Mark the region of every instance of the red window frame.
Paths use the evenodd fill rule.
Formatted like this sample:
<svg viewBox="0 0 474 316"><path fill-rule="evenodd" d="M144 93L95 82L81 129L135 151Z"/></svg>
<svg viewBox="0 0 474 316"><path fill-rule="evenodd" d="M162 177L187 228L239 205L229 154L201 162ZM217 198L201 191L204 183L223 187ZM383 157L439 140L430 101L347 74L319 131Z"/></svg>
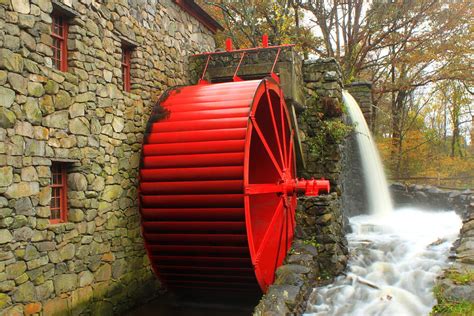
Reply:
<svg viewBox="0 0 474 316"><path fill-rule="evenodd" d="M50 219L50 223L59 223L67 221L68 206L67 197L67 179L66 164L59 162L53 162L51 168L51 199L50 206L51 212Z"/></svg>
<svg viewBox="0 0 474 316"><path fill-rule="evenodd" d="M132 48L130 47L123 46L122 49L122 72L123 86L123 90L127 92L130 92L131 86L131 76L130 72L131 64L131 60Z"/></svg>
<svg viewBox="0 0 474 316"><path fill-rule="evenodd" d="M51 33L52 39L52 45L53 55L52 59L53 63L53 67L61 71L66 72L68 67L67 60L67 49L68 27L68 23L67 18L58 14L53 14L52 17Z"/></svg>

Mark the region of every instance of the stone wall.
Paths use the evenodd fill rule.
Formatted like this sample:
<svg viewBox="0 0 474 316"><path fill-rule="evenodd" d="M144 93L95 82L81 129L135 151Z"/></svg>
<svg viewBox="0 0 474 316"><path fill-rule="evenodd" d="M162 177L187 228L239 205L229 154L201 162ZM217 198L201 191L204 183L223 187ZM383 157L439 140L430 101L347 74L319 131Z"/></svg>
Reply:
<svg viewBox="0 0 474 316"><path fill-rule="evenodd" d="M344 232L347 224L344 220L339 196L335 193L314 198L301 198L296 215L296 226L295 235L292 247L283 264L277 269L274 284L270 286L268 290L254 311L254 316L267 315L300 315L305 311L307 300L315 287L330 283L333 278L344 270L348 259L348 246Z"/></svg>
<svg viewBox="0 0 474 316"><path fill-rule="evenodd" d="M303 68L303 76L305 88L306 105L306 109L298 118L303 150L306 159L306 167L301 176L318 178L323 177L330 180L332 191L336 191L341 192L341 183L340 178L342 150L341 146L343 137L336 140L332 131L336 131L339 127L343 127L342 84L342 73L339 65L334 58L314 60L305 61Z"/></svg>
<svg viewBox="0 0 474 316"><path fill-rule="evenodd" d="M114 315L156 294L159 285L152 273L144 250L137 204L137 178L143 132L152 105L167 87L188 83L187 55L215 49L212 34L195 19L183 11L170 0L63 0L63 4L78 14L70 19L68 46L68 72L61 72L52 68L51 12L53 8L51 0L0 0L0 289L0 314L36 314L53 315L59 313ZM51 176L51 162L59 159L69 162L68 179L69 217L66 223L50 224ZM124 92L121 69L121 45L124 40L137 45L132 54L131 92Z"/></svg>
<svg viewBox="0 0 474 316"><path fill-rule="evenodd" d="M474 196L474 192L470 190L461 191L459 190L448 190L428 185L407 185L399 183L394 183L390 185L390 192L393 200L396 207L412 206L432 210L438 210L442 211L449 210L455 210L457 214L463 218L467 218L470 213L470 204Z"/></svg>
<svg viewBox="0 0 474 316"><path fill-rule="evenodd" d="M361 109L368 126L373 130L372 122L375 116L375 109L373 104L372 95L372 83L367 81L356 81L349 84L345 85L345 89L352 95L359 105Z"/></svg>

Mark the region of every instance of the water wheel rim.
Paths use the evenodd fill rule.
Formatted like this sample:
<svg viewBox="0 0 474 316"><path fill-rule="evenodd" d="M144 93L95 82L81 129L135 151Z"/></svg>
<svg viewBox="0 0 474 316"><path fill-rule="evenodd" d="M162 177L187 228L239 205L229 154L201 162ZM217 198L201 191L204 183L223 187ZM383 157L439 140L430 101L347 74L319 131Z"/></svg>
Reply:
<svg viewBox="0 0 474 316"><path fill-rule="evenodd" d="M266 78L257 88L251 107L250 117L246 137L244 167L244 186L247 193L257 184L264 182L266 188L272 190L270 186L275 185L275 191L281 191L280 182L296 178L296 167L292 128L288 111L281 88L272 78ZM292 243L295 224L294 218L296 205L296 193L265 193L245 194L244 199L247 235L250 253L257 280L262 291L266 292L268 288L273 282L276 268L281 265ZM254 164L265 155L271 158L265 162L272 167L260 166L268 169L273 167L273 175L267 178L267 182L262 179L255 179L255 168ZM262 200L272 201L265 211L270 213L273 208L270 221L266 215L265 225L257 225L262 213L260 209L263 203L255 198L259 194L266 197ZM269 114L271 121L262 122L264 114ZM255 147L255 143L259 140L261 144ZM267 144L263 144L262 137L266 140Z"/></svg>

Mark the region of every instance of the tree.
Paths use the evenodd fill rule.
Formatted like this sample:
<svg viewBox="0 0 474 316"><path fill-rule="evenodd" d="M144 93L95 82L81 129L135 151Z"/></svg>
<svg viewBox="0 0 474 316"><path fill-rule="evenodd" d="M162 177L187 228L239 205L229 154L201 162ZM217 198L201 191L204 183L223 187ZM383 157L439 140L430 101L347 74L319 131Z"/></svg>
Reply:
<svg viewBox="0 0 474 316"><path fill-rule="evenodd" d="M314 51L314 48L320 46L319 42L311 31L311 27L300 24L303 14L299 7L291 0L206 0L200 0L200 4L204 6L210 14L220 22L224 27L224 31L217 34L216 39L218 45L223 47L224 40L228 37L232 39L236 48L256 47L260 45L260 39L264 33L269 35L269 40L273 45L298 43L297 49L306 56Z"/></svg>

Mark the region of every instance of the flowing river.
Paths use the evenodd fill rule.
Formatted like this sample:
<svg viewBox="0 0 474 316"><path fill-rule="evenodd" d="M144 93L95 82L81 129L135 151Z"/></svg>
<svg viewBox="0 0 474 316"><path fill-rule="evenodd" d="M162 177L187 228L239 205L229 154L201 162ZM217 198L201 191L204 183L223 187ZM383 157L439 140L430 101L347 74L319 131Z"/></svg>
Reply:
<svg viewBox="0 0 474 316"><path fill-rule="evenodd" d="M460 217L453 212L430 212L406 207L384 215L360 215L350 219L353 232L347 236L351 254L347 274L339 277L330 285L315 289L309 299L305 316L334 315L368 316L373 315L393 316L428 315L436 302L432 292L436 278L447 264L450 247L456 238L462 223Z"/></svg>

